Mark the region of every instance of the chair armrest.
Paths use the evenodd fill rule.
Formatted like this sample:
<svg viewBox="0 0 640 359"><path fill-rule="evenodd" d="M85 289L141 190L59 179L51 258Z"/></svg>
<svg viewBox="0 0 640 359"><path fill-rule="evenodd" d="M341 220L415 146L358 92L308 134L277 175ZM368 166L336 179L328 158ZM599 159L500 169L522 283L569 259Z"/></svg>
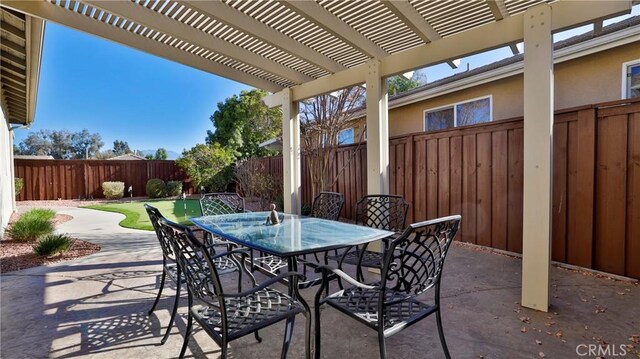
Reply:
<svg viewBox="0 0 640 359"><path fill-rule="evenodd" d="M306 278L303 274L296 272L287 272L278 275L264 282L257 286L245 291L235 294L224 294L221 296L226 298L239 297L244 297L264 289L269 286L279 282L288 277L299 277L302 279Z"/></svg>
<svg viewBox="0 0 640 359"><path fill-rule="evenodd" d="M347 282L352 285L365 289L374 289L379 287L373 286L362 283L353 278L346 273L340 269L335 268L327 265L316 267L315 271L318 272L322 271L323 275L329 272L333 273Z"/></svg>

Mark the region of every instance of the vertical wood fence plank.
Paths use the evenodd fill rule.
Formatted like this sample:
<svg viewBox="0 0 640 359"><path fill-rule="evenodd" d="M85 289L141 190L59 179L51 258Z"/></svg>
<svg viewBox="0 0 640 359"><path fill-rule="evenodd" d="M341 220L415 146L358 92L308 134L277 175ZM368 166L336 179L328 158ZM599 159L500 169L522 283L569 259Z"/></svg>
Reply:
<svg viewBox="0 0 640 359"><path fill-rule="evenodd" d="M446 216L450 214L450 153L449 138L438 139L438 216L441 217Z"/></svg>
<svg viewBox="0 0 640 359"><path fill-rule="evenodd" d="M509 149L508 156L509 167L508 174L508 232L507 247L510 252L522 253L523 217L523 149L523 128L519 128L509 131L508 145Z"/></svg>
<svg viewBox="0 0 640 359"><path fill-rule="evenodd" d="M466 242L476 243L476 171L477 167L476 162L476 135L468 135L463 137L463 157L462 196L462 218L464 218L461 224L462 230L462 240Z"/></svg>
<svg viewBox="0 0 640 359"><path fill-rule="evenodd" d="M595 256L594 265L596 269L624 276L625 268L624 258L625 254L626 202L626 188L625 184L627 179L626 169L627 161L627 114L600 118L598 123L597 134L598 141L597 145L596 212L595 241Z"/></svg>
<svg viewBox="0 0 640 359"><path fill-rule="evenodd" d="M491 247L491 212L492 208L491 201L491 177L492 173L491 162L492 154L491 135L490 131L477 134L477 145L476 149L477 155L477 206L476 211L477 221L476 225L477 237L477 244Z"/></svg>
<svg viewBox="0 0 640 359"><path fill-rule="evenodd" d="M567 209L567 157L568 127L567 122L554 124L553 135L553 187L552 210L552 259L555 261L566 261L566 246L567 240L566 231Z"/></svg>
<svg viewBox="0 0 640 359"><path fill-rule="evenodd" d="M491 204L491 219L492 247L504 250L507 250L507 192L506 192L508 177L508 164L507 160L508 148L508 144L507 131L497 131L492 133L492 174L491 191L492 195Z"/></svg>
<svg viewBox="0 0 640 359"><path fill-rule="evenodd" d="M628 153L628 165L627 200L628 208L627 212L626 259L625 275L634 278L640 278L640 113L635 113L630 115L629 119L628 140L629 138Z"/></svg>

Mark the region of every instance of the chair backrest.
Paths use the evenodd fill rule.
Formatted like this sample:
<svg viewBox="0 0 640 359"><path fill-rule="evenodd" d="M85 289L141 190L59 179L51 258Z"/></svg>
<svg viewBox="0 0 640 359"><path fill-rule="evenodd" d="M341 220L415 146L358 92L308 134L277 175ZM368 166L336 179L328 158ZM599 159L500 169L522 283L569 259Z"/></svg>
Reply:
<svg viewBox="0 0 640 359"><path fill-rule="evenodd" d="M397 232L402 232L405 228L405 223L409 205L403 197L398 195L367 195L357 202L355 208L355 223L366 226L375 228Z"/></svg>
<svg viewBox="0 0 640 359"><path fill-rule="evenodd" d="M222 300L223 288L219 278L217 270L212 260L208 249L194 237L193 233L188 227L169 221L162 217L159 222L161 230L172 247L176 257L176 261L182 274L185 279L190 292L194 296L200 300L212 305L221 306L223 314L224 312L224 301Z"/></svg>
<svg viewBox="0 0 640 359"><path fill-rule="evenodd" d="M412 224L397 238L391 242L387 251L381 275L382 281L381 288L389 288L396 292L404 293L408 296L417 296L430 288L434 285L439 283L442 270L449 247L458 230L461 219L460 215L456 215Z"/></svg>
<svg viewBox="0 0 640 359"><path fill-rule="evenodd" d="M330 220L338 220L340 215L341 210L345 202L344 196L340 193L334 192L322 192L317 196L313 200L312 208L310 216L312 217L325 219Z"/></svg>
<svg viewBox="0 0 640 359"><path fill-rule="evenodd" d="M214 215L230 214L244 212L245 206L244 198L236 193L207 193L202 196L200 200L200 205L203 216Z"/></svg>
<svg viewBox="0 0 640 359"><path fill-rule="evenodd" d="M167 239L162 231L160 224L160 219L164 218L158 209L154 207L147 204L144 204L145 209L149 217L161 247L164 257L170 259L175 260L173 249L169 243L168 239Z"/></svg>

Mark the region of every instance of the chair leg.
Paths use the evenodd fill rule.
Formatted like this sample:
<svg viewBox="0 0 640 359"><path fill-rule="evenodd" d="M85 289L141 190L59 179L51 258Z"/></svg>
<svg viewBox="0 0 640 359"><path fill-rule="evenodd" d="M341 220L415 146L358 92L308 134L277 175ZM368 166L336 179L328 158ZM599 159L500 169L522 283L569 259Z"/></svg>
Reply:
<svg viewBox="0 0 640 359"><path fill-rule="evenodd" d="M151 309L149 310L148 315L151 315L155 309L158 303L161 296L166 278L165 261L167 260L163 258L163 270L161 279L160 283L160 287L156 298L153 304Z"/></svg>
<svg viewBox="0 0 640 359"><path fill-rule="evenodd" d="M184 355L188 346L188 344L192 329L193 320L191 312L192 302L191 294L189 292L188 318L188 321L186 330L183 344L179 357L180 359L184 358Z"/></svg>
<svg viewBox="0 0 640 359"><path fill-rule="evenodd" d="M286 325L285 329L282 349L281 358L284 359L288 356L287 355L288 349L290 344L293 333L294 324L295 320L295 316L292 316L286 320Z"/></svg>
<svg viewBox="0 0 640 359"><path fill-rule="evenodd" d="M228 353L228 345L227 341L223 339L222 343L221 344L221 352L220 359L227 359Z"/></svg>
<svg viewBox="0 0 640 359"><path fill-rule="evenodd" d="M262 342L262 338L259 335L258 331L255 331L254 334L256 340L260 343Z"/></svg>
<svg viewBox="0 0 640 359"><path fill-rule="evenodd" d="M173 308L169 323L168 324L165 334L161 340L161 344L164 344L167 340L175 320L175 316L176 316L179 305L179 301L181 292L181 286L180 282L181 282L180 276L178 273L176 285L177 286L176 290L176 294Z"/></svg>
<svg viewBox="0 0 640 359"><path fill-rule="evenodd" d="M436 318L439 335L442 347L446 358L450 359L451 357L449 353L445 338L443 329L442 324L440 308L436 311Z"/></svg>
<svg viewBox="0 0 640 359"><path fill-rule="evenodd" d="M320 359L321 351L321 333L320 310L321 305L320 300L325 282L323 280L322 286L318 290L315 297L314 302L314 314L315 332L314 330L315 336L315 347L314 351L315 355L315 359Z"/></svg>
<svg viewBox="0 0 640 359"><path fill-rule="evenodd" d="M378 333L379 347L380 355L380 359L386 359L386 347L385 343L384 332L383 330L379 330Z"/></svg>

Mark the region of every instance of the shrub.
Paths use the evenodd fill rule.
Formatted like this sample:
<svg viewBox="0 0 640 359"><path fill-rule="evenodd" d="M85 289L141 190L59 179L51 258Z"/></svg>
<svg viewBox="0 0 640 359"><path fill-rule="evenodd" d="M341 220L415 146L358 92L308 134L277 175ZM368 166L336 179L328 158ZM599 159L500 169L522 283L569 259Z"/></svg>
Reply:
<svg viewBox="0 0 640 359"><path fill-rule="evenodd" d="M38 208L33 208L22 215L25 219L28 218L34 218L40 220L46 221L47 220L53 220L56 214L56 212L50 209Z"/></svg>
<svg viewBox="0 0 640 359"><path fill-rule="evenodd" d="M148 197L153 198L158 198L166 196L166 185L164 181L160 179L149 179L146 184L146 193Z"/></svg>
<svg viewBox="0 0 640 359"><path fill-rule="evenodd" d="M183 185L181 181L168 181L166 184L166 192L167 196L180 196L182 193Z"/></svg>
<svg viewBox="0 0 640 359"><path fill-rule="evenodd" d="M102 185L103 193L106 199L121 199L124 195L124 182L114 181L116 182L103 182Z"/></svg>
<svg viewBox="0 0 640 359"><path fill-rule="evenodd" d="M8 232L12 239L19 241L34 241L41 237L52 233L54 229L54 225L52 220L55 215L54 211L42 209L33 209L20 216L18 220L14 222Z"/></svg>
<svg viewBox="0 0 640 359"><path fill-rule="evenodd" d="M40 256L49 256L55 254L61 253L66 251L70 248L74 241L67 235L55 234L51 234L39 240L37 244L33 248L34 253Z"/></svg>
<svg viewBox="0 0 640 359"><path fill-rule="evenodd" d="M15 191L15 195L17 198L21 192L24 186L24 182L23 178L15 177L14 179Z"/></svg>

